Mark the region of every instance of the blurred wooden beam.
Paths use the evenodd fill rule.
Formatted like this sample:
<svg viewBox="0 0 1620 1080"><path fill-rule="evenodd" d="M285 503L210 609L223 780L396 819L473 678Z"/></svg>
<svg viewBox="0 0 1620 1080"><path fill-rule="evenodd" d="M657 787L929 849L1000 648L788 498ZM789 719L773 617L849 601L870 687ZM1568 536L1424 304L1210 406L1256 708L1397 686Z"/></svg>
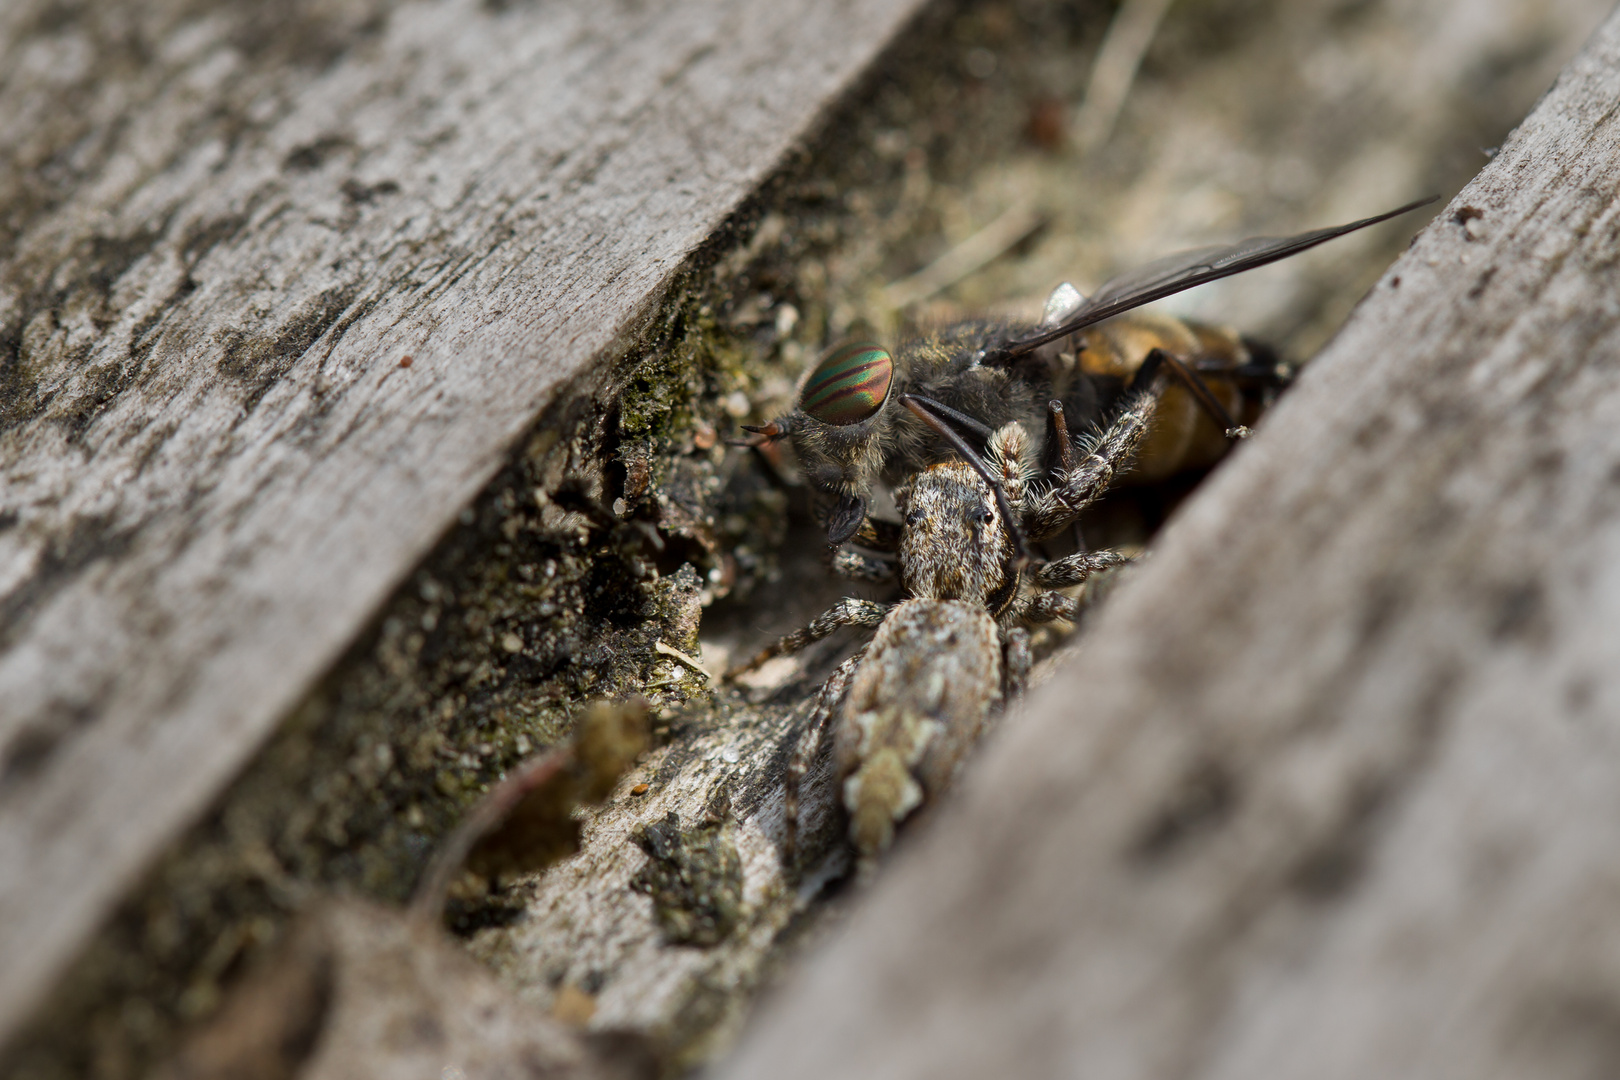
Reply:
<svg viewBox="0 0 1620 1080"><path fill-rule="evenodd" d="M1197 495L1136 579L1117 593L1080 658L1005 728L954 800L897 859L835 943L777 998L722 1077L1609 1076L1620 1059L1620 511L1620 31L1613 16L1486 168L1415 241L1250 443Z"/></svg>
<svg viewBox="0 0 1620 1080"><path fill-rule="evenodd" d="M569 383L587 391L607 374L591 367L648 316L681 266L911 15L919 0L762 5L730 0L645 4L425 2L91 8L65 21L43 0L8 5L0 17L0 605L0 1039L15 1026L133 877L216 794L502 461L504 450Z"/></svg>

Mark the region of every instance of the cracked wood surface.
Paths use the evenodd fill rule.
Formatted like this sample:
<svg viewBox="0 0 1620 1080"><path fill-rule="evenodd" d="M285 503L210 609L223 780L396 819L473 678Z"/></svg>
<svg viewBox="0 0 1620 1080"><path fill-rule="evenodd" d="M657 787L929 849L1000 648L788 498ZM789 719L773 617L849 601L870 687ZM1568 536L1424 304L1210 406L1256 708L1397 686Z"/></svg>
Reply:
<svg viewBox="0 0 1620 1080"><path fill-rule="evenodd" d="M636 328L681 265L916 8L917 0L846 0L788 7L704 0L647 8L639 4L346 3L261 9L177 2L65 19L48 2L11 4L0 15L0 184L7 212L0 227L0 861L0 1035L14 1026L132 877L223 785L499 464L506 448L568 382Z"/></svg>
<svg viewBox="0 0 1620 1080"><path fill-rule="evenodd" d="M1266 423L1167 531L1151 563L1113 598L1080 658L1002 730L955 800L895 862L834 945L780 996L721 1076L1588 1077L1620 1071L1620 753L1620 310L1614 269L1620 253L1620 15L1613 16L1489 165L1420 236Z"/></svg>

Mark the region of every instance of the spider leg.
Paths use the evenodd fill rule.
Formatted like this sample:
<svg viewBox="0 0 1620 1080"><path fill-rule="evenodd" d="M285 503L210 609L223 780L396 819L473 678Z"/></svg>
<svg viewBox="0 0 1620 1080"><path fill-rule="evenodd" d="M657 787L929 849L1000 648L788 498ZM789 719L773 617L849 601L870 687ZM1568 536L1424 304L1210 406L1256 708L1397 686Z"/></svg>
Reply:
<svg viewBox="0 0 1620 1080"><path fill-rule="evenodd" d="M878 583L895 581L899 575L898 567L893 560L865 555L846 548L840 548L831 553L831 570L840 576L854 581Z"/></svg>
<svg viewBox="0 0 1620 1080"><path fill-rule="evenodd" d="M796 652L846 626L877 627L893 605L847 597L815 619L806 627L789 634L762 650L748 661L726 673L728 679L756 668L776 656Z"/></svg>
<svg viewBox="0 0 1620 1080"><path fill-rule="evenodd" d="M1139 393L1131 397L1125 409L1106 430L1093 451L1071 468L1057 470L1055 486L1046 491L1031 495L1027 501L1026 530L1035 541L1049 537L1075 520L1081 512L1108 489L1116 473L1127 468L1144 436L1157 406L1157 397L1152 393Z"/></svg>
<svg viewBox="0 0 1620 1080"><path fill-rule="evenodd" d="M1022 603L1019 617L1026 623L1042 623L1060 619L1073 622L1078 618L1082 605L1081 600L1056 592L1040 592L1029 598Z"/></svg>
<svg viewBox="0 0 1620 1080"><path fill-rule="evenodd" d="M838 713L848 682L864 657L866 649L862 650L841 663L830 675L814 699L784 777L782 861L784 867L791 866L796 857L800 795L803 778L816 758L824 741L826 731Z"/></svg>
<svg viewBox="0 0 1620 1080"><path fill-rule="evenodd" d="M1023 693L1027 686L1031 662L1029 633L1021 627L1015 627L1005 632L1003 648L1003 699L1008 703Z"/></svg>
<svg viewBox="0 0 1620 1080"><path fill-rule="evenodd" d="M1082 584L1092 574L1111 567L1125 564L1131 561L1128 556L1114 550L1100 550L1089 552L1080 552L1042 565L1035 569L1033 577L1035 585L1044 588L1061 588Z"/></svg>

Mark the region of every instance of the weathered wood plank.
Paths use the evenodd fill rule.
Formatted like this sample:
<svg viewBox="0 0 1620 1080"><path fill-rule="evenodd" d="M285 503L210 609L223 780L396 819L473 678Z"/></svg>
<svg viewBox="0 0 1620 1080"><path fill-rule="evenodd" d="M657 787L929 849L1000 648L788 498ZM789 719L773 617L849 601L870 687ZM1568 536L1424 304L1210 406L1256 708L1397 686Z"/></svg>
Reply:
<svg viewBox="0 0 1620 1080"><path fill-rule="evenodd" d="M9 5L0 19L0 208L0 462L0 1036L11 1026L151 853L211 797L497 465L506 446L556 393L637 322L679 265L911 13L915 0L866 0L787 7L709 0L667 5L419 3L397 8L358 2L270 11L176 4L63 19L48 2Z"/></svg>
<svg viewBox="0 0 1620 1080"><path fill-rule="evenodd" d="M1620 488L1620 306L1612 270L1620 253L1620 15L1610 20L1494 160L1398 262L1258 434L1170 528L1152 562L1113 599L1080 659L1005 729L957 800L892 868L837 942L778 1001L723 1076L1588 1076L1613 1074L1620 981L1616 867L1620 862L1620 667Z"/></svg>

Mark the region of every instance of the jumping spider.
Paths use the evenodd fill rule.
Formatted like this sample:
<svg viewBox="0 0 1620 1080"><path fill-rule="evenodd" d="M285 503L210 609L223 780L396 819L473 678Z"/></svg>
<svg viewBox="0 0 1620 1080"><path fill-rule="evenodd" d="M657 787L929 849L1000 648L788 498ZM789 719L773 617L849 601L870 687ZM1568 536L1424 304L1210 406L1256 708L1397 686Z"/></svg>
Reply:
<svg viewBox="0 0 1620 1080"><path fill-rule="evenodd" d="M922 470L894 492L902 518L895 559L840 550L833 565L844 576L861 581L900 581L907 597L893 604L846 598L804 628L781 639L732 672L739 675L775 656L795 652L844 626L877 628L871 644L836 668L813 700L809 720L787 772L784 817L788 851L796 841L800 784L830 724L834 729L836 766L853 843L865 866L890 844L896 825L947 785L997 708L1021 691L1030 666L1027 624L1075 618L1079 602L1056 590L1081 584L1092 574L1128 561L1118 551L1090 551L1040 563L1030 557L1025 539L1043 540L1071 523L1129 463L1158 404L1154 386L1137 393L1085 457L1076 456L1058 402L1048 406L1058 466L1041 479L1023 425L1009 422L990 434L983 458L932 408L909 394L898 401L951 445L960 457Z"/></svg>

